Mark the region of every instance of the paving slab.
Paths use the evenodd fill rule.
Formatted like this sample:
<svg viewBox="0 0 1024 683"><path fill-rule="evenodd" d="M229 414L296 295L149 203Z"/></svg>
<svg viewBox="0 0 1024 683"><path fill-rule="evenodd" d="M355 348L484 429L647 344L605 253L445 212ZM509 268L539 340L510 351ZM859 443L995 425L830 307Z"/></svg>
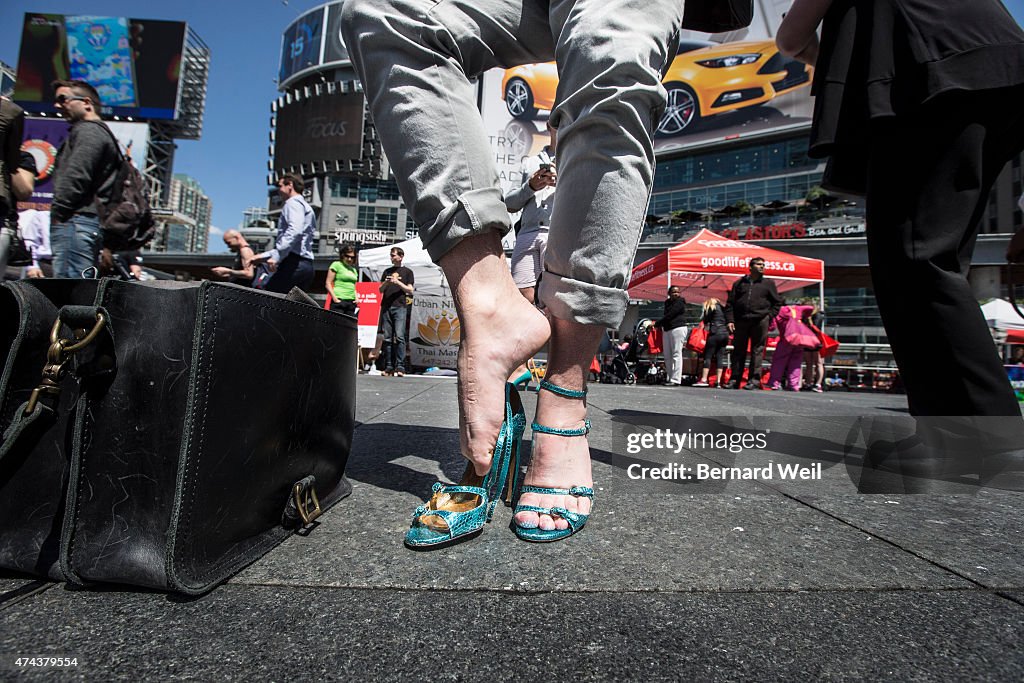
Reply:
<svg viewBox="0 0 1024 683"><path fill-rule="evenodd" d="M979 489L976 495L967 496L921 495L873 495L810 497L806 502L904 550L957 573L989 589L1010 589L1024 587L1024 493Z"/></svg>
<svg viewBox="0 0 1024 683"><path fill-rule="evenodd" d="M615 593L508 594L503 592L360 590L229 586L196 601L174 601L157 594L52 590L0 614L0 652L6 661L24 653L75 656L79 666L61 671L61 679L98 680L488 680L511 681L592 680L906 680L911 681L1020 680L1024 674L1019 645L1024 636L1024 607L1002 597L975 591L655 594ZM8 666L8 680L36 679Z"/></svg>

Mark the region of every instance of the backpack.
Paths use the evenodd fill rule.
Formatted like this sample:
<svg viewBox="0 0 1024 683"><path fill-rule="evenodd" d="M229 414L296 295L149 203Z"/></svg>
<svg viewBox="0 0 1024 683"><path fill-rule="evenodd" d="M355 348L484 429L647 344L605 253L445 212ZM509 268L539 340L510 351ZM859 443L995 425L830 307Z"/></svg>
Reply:
<svg viewBox="0 0 1024 683"><path fill-rule="evenodd" d="M103 230L103 246L113 251L125 251L136 250L148 244L155 236L156 225L152 215L148 192L144 179L137 169L123 154L119 142L110 129L104 124L100 123L110 136L120 158L110 199L106 202L101 201L97 202L100 224Z"/></svg>

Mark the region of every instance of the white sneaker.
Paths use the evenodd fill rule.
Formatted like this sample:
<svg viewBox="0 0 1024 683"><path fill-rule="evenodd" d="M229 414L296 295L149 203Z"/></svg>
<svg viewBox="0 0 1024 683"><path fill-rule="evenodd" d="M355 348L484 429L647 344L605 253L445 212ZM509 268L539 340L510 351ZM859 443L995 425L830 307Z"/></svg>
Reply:
<svg viewBox="0 0 1024 683"><path fill-rule="evenodd" d="M691 386L698 387L710 387L709 383L705 382L698 382L694 384Z"/></svg>
<svg viewBox="0 0 1024 683"><path fill-rule="evenodd" d="M367 372L366 374L379 376L383 373L375 367L371 366L371 367Z"/></svg>

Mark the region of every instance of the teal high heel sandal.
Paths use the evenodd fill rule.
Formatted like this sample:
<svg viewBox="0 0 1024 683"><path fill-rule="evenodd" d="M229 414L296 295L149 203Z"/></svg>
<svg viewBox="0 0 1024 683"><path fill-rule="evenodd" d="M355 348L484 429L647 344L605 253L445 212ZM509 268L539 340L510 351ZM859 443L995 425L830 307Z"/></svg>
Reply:
<svg viewBox="0 0 1024 683"><path fill-rule="evenodd" d="M590 515L572 511L561 507L541 507L518 503L513 511L513 524L516 535L523 540L534 542L550 542L564 539L582 530ZM565 519L568 524L566 529L543 530L538 527L523 527L515 519L515 514L529 511ZM524 484L520 487L519 498L525 493L548 495L571 495L575 497L588 497L591 501L591 513L593 509L594 490L590 487L576 486L565 489L561 488L539 487ZM574 429L563 429L544 426L534 421L531 426L532 432L567 437L585 436L591 431L591 423L589 419L585 419L583 428ZM567 389L554 384L545 379L539 384L539 390L546 390L566 398L585 399L587 392Z"/></svg>
<svg viewBox="0 0 1024 683"><path fill-rule="evenodd" d="M417 507L413 514L412 522L404 540L407 546L414 549L437 548L466 540L479 534L490 519L502 491L507 488L507 499L510 504L518 472L519 449L525 426L525 414L518 392L510 382L505 384L505 416L498 434L490 470L483 478L477 476L469 463L461 484L444 484L438 481L432 486L433 495L427 503ZM511 479L508 475L512 467L515 473Z"/></svg>
<svg viewBox="0 0 1024 683"><path fill-rule="evenodd" d="M530 383L533 378L533 373L528 369L516 378L509 382L517 389L524 389L528 391L530 390Z"/></svg>

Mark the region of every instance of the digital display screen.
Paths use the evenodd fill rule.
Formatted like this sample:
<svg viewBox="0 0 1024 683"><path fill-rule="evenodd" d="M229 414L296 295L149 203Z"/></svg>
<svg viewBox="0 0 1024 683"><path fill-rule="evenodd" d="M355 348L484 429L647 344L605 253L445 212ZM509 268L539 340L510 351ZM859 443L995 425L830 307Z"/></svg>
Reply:
<svg viewBox="0 0 1024 683"><path fill-rule="evenodd" d="M176 119L186 26L183 22L114 17L25 13L13 99L31 113L55 113L53 80L84 80L97 89L102 102L102 115L149 119Z"/></svg>

